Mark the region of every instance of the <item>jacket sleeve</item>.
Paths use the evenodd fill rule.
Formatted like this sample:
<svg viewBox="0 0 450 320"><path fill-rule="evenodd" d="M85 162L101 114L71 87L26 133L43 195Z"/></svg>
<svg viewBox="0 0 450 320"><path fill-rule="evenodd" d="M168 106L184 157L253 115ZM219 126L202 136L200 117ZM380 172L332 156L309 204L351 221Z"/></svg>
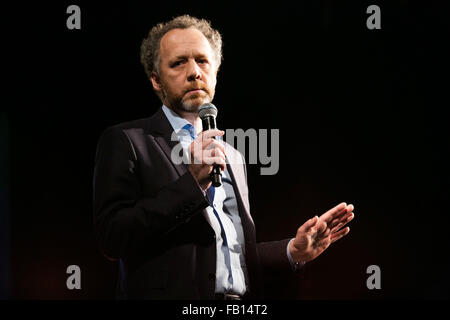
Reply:
<svg viewBox="0 0 450 320"><path fill-rule="evenodd" d="M208 203L199 186L189 171L177 180L170 183L151 197L143 197L137 171L137 158L131 142L123 129L116 127L109 127L101 136L98 143L96 152L93 184L94 198L93 197L94 223L97 241L101 251L108 257L113 259L126 257L141 251L149 241L164 237L171 231L186 222L194 215L207 207Z"/></svg>
<svg viewBox="0 0 450 320"><path fill-rule="evenodd" d="M288 259L287 252L287 246L291 238L282 240L266 242L261 242L257 244L258 253L263 271L264 275L265 274L284 272L292 272L293 269Z"/></svg>

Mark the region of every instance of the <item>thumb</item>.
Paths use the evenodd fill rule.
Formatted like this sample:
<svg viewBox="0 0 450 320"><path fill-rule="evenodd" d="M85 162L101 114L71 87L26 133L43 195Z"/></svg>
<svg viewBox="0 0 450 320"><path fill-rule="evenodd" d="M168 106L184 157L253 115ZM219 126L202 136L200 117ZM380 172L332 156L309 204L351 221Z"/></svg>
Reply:
<svg viewBox="0 0 450 320"><path fill-rule="evenodd" d="M301 228L303 232L307 232L311 230L311 228L315 226L318 220L318 216L316 216L306 221L301 227Z"/></svg>

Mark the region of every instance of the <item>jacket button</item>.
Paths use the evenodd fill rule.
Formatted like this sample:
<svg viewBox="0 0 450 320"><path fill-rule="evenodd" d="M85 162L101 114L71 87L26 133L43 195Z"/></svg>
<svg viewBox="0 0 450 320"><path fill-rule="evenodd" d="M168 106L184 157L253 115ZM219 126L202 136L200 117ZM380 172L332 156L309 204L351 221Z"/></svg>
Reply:
<svg viewBox="0 0 450 320"><path fill-rule="evenodd" d="M215 274L213 273L209 273L208 275L208 279L211 281L215 281Z"/></svg>

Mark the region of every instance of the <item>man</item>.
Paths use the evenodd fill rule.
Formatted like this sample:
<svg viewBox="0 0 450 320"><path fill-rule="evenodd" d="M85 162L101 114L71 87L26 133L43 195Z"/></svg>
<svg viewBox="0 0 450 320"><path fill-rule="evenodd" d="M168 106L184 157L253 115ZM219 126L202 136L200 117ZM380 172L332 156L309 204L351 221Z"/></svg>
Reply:
<svg viewBox="0 0 450 320"><path fill-rule="evenodd" d="M122 297L157 299L227 299L262 298L262 277L275 270L291 272L300 270L303 264L316 258L332 243L348 233L349 229L343 227L354 218L353 206L341 203L319 217L315 216L303 224L298 230L295 238L256 244L254 224L250 214L245 164L227 160L241 157L238 151L212 138L223 135L223 131L213 130L202 131L202 123L198 116L198 108L214 99L217 72L221 62L221 36L208 22L185 15L154 27L141 45L141 59L154 90L164 104L152 117L121 124L108 128L101 136L97 149L94 176L94 219L99 245L106 256L120 261L119 293ZM188 164L172 161L172 149L179 143L186 145L193 160ZM213 164L219 165L224 173L222 187L212 188L209 176Z"/></svg>

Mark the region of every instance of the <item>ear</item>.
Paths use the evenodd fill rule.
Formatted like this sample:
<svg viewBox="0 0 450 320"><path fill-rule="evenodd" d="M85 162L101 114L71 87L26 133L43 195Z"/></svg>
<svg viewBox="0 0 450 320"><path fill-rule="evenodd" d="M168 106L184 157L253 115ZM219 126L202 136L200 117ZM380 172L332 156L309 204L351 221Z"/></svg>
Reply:
<svg viewBox="0 0 450 320"><path fill-rule="evenodd" d="M162 86L161 83L159 76L154 72L151 72L150 79L152 83L154 90L158 92L161 91Z"/></svg>

